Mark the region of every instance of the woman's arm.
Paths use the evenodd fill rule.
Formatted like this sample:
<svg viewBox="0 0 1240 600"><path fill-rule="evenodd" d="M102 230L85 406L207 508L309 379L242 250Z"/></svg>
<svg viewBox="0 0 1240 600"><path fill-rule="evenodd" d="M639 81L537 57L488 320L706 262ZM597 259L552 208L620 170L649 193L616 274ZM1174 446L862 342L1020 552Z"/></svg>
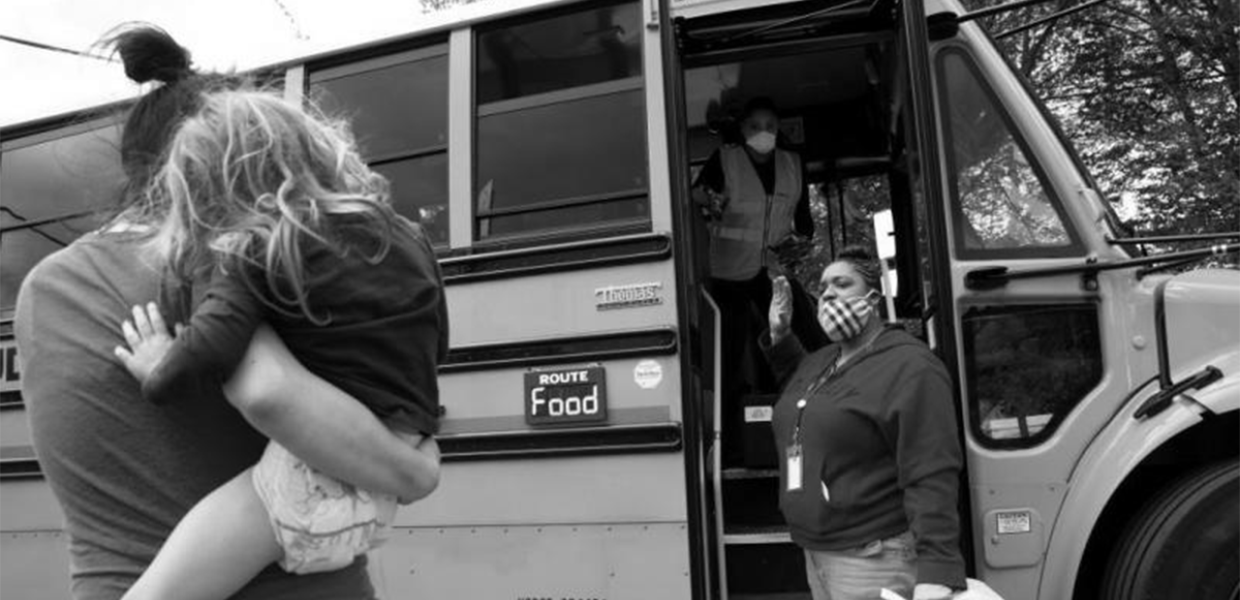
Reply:
<svg viewBox="0 0 1240 600"><path fill-rule="evenodd" d="M905 512L916 541L919 585L934 584L962 590L965 586L965 567L959 547L960 529L957 507L959 476L963 463L956 423L951 382L946 370L935 357L912 361L892 368L891 414L884 429L897 461L899 484L903 491ZM926 596L933 587L926 585L922 597Z"/></svg>
<svg viewBox="0 0 1240 600"><path fill-rule="evenodd" d="M395 494L407 503L427 496L437 487L439 479L439 449L433 438L427 437L415 446L417 436L392 432L358 401L306 369L300 364L270 327L263 325L256 332L243 358L224 387L225 395L255 428L312 466L331 476L365 489Z"/></svg>

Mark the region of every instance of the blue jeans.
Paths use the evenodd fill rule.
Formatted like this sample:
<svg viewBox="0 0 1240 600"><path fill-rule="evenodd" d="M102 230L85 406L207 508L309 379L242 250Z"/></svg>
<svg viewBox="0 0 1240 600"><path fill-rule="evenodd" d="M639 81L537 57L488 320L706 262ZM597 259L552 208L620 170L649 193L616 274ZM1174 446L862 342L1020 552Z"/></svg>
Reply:
<svg viewBox="0 0 1240 600"><path fill-rule="evenodd" d="M808 582L814 600L878 600L883 587L911 599L916 581L916 553L912 533L906 532L898 536L875 541L860 547L838 551L805 550Z"/></svg>

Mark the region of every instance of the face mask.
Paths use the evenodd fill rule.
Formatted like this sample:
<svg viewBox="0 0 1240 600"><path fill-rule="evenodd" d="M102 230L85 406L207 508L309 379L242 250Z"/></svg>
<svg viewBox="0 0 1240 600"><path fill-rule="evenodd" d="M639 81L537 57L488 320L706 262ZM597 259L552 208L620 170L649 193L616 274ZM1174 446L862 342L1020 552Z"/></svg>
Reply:
<svg viewBox="0 0 1240 600"><path fill-rule="evenodd" d="M824 302L819 311L819 322L829 339L836 343L854 338L865 328L874 312L874 306L869 299L877 292L872 291L863 297L855 297L844 299L834 299Z"/></svg>
<svg viewBox="0 0 1240 600"><path fill-rule="evenodd" d="M753 134L747 138L747 144L758 153L763 154L769 153L774 149L776 142L776 138L775 134L764 131Z"/></svg>

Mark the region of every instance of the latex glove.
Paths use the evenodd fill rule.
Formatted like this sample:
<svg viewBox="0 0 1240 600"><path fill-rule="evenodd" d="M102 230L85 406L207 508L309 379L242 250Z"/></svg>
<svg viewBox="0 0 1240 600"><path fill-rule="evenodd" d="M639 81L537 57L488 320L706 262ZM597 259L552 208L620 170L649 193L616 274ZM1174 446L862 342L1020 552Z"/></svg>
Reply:
<svg viewBox="0 0 1240 600"><path fill-rule="evenodd" d="M952 598L953 594L951 588L938 584L924 583L915 585L913 600L939 600Z"/></svg>
<svg viewBox="0 0 1240 600"><path fill-rule="evenodd" d="M786 277L778 276L772 282L772 298L769 310L769 325L772 345L779 343L789 332L793 310L791 287Z"/></svg>
<svg viewBox="0 0 1240 600"><path fill-rule="evenodd" d="M725 195L703 186L692 189L691 196L699 208L703 217L709 221L715 221L720 219L729 202L729 198Z"/></svg>
<svg viewBox="0 0 1240 600"><path fill-rule="evenodd" d="M948 598L952 600L1004 600L1001 596L983 582L973 579L967 579L967 590L954 594L945 586L934 584L918 584L914 590L914 600ZM906 600L898 594L884 588L879 596L884 600Z"/></svg>

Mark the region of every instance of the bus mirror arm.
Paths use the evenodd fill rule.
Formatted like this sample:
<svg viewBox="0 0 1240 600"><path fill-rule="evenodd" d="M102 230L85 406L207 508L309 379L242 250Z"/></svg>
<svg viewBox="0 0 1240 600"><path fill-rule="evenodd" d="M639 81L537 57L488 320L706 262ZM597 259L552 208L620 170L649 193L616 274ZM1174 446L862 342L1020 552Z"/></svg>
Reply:
<svg viewBox="0 0 1240 600"><path fill-rule="evenodd" d="M1017 10L1033 5L1047 3L1053 0L1019 0L958 15L948 12L928 16L928 30L930 39L934 41L953 37L961 24L969 21ZM1000 39L1023 32L1029 29L1054 22L1064 17L1087 9L1102 3L1107 0L1090 0L1081 4L1064 9L995 35L995 39Z"/></svg>
<svg viewBox="0 0 1240 600"><path fill-rule="evenodd" d="M1005 266L996 266L971 271L966 274L965 281L966 287L971 290L978 291L997 289L1003 287L1007 282L1009 278L1009 268Z"/></svg>
<svg viewBox="0 0 1240 600"><path fill-rule="evenodd" d="M1004 266L990 267L974 270L967 273L964 281L966 288L973 290L989 290L1001 287L1011 280L1037 278L1078 273L1090 278L1098 272L1152 265L1135 273L1138 278L1172 266L1182 266L1203 258L1240 252L1240 243L1215 244L1208 248L1109 262L1088 262L1061 266L1016 270L1012 270Z"/></svg>

